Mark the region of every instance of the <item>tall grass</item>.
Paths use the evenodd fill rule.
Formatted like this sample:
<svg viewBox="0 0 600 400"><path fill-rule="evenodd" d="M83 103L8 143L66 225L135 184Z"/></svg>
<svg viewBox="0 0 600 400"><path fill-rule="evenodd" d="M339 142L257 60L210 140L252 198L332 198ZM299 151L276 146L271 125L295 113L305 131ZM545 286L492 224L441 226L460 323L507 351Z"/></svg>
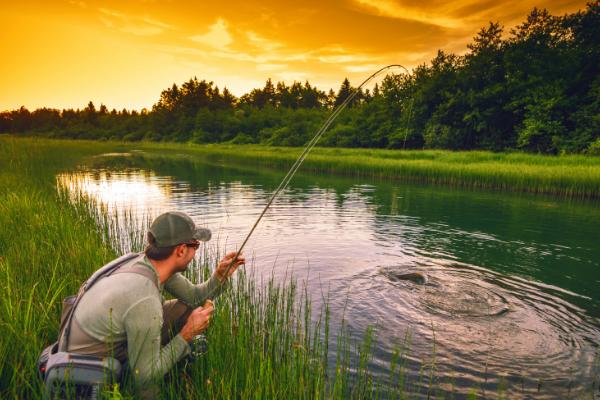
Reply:
<svg viewBox="0 0 600 400"><path fill-rule="evenodd" d="M56 339L62 298L75 292L80 284L97 268L123 251L141 249L141 237L127 221L116 221L84 197L74 201L73 196L56 189L55 174L74 166L84 157L102 151L114 151L116 147L102 144L93 147L74 143L0 139L0 286L3 296L0 308L0 366L0 398L42 398L42 382L36 377L35 364L40 351ZM272 279L262 285L242 271L233 286L217 299L217 311L207 335L210 345L208 353L184 371L175 369L162 384L162 398L319 398L378 397L377 384L372 378L367 363L372 343L369 335L354 359L349 351L340 351L336 362L328 365L329 313L327 306L315 315L306 292L290 279L285 286L276 285ZM188 274L192 280L208 276L219 255L206 253L206 257L193 265ZM104 395L114 398L132 397L130 387L115 387ZM338 338L340 348L348 350L350 341L343 333ZM118 233L131 236L124 241L114 235ZM351 372L361 385L353 385L350 378Z"/></svg>
<svg viewBox="0 0 600 400"><path fill-rule="evenodd" d="M58 169L72 167L80 157L98 150L82 149L76 152L63 152L60 145L54 146L32 141L26 143L0 139L0 288L2 295L0 306L0 330L2 334L0 342L0 397L7 398L35 397L40 391L40 384L34 374L34 366L40 349L56 338L59 310L62 298L75 292L80 282L101 263L115 255L102 232L98 232L95 219L80 205L73 205L55 190L54 174Z"/></svg>
<svg viewBox="0 0 600 400"><path fill-rule="evenodd" d="M359 149L315 148L303 163L302 169L315 172L350 176L373 177L393 180L440 184L463 187L550 194L568 197L600 198L600 157L576 155L552 156L521 153L495 153L482 151L458 152L435 150L414 150L410 151ZM288 167L296 158L302 149L288 147L280 148L250 145L192 145L144 143L141 148L151 151L166 151L199 155L209 158L224 160L228 163L238 163L282 167Z"/></svg>

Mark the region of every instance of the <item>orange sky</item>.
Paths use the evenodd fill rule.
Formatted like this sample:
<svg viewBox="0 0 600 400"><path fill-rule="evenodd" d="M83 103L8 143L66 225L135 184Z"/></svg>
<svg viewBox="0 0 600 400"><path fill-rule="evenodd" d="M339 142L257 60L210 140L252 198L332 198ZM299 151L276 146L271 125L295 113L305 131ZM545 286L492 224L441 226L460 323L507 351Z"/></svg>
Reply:
<svg viewBox="0 0 600 400"><path fill-rule="evenodd" d="M200 79L212 80L221 87L226 86L237 96L262 85L269 76L275 81L307 80L323 89L337 88L345 76L355 84L383 65L399 63L411 68L432 58L438 49L459 53L466 51L466 45L477 31L491 20L500 22L508 28L520 23L534 6L548 8L554 15L584 9L585 1L475 0L381 0L227 1L216 2L173 0L104 1L66 0L26 1L5 3L0 6L0 110L13 109L23 105L31 109L44 106L60 108L83 108L90 99L97 105L104 103L110 108L150 108L157 100L162 89L196 76Z"/></svg>

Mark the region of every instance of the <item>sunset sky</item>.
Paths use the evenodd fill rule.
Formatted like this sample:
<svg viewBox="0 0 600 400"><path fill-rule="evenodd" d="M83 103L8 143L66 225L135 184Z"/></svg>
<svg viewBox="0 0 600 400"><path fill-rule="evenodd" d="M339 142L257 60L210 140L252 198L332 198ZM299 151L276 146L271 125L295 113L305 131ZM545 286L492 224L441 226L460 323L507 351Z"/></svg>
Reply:
<svg viewBox="0 0 600 400"><path fill-rule="evenodd" d="M547 8L553 15L574 12L585 7L585 1L473 0L413 0L261 1L221 1L217 2L172 0L106 1L68 0L2 2L0 16L0 111L25 106L31 109L44 106L59 108L83 108L90 99L97 105L103 103L110 108L150 108L165 88L193 77L214 81L220 88L227 86L234 94L240 95L255 87L262 87L269 76L275 81L308 80L322 89L337 88L345 76L355 84L383 65L399 63L411 68L432 58L438 49L464 54L467 44L480 28L491 20L501 22L508 30L521 22L533 7Z"/></svg>

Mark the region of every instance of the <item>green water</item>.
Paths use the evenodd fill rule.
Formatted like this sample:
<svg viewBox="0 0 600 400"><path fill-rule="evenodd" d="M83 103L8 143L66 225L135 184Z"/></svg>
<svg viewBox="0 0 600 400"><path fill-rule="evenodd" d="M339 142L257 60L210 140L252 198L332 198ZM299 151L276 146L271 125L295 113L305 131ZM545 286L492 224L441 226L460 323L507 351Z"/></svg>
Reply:
<svg viewBox="0 0 600 400"><path fill-rule="evenodd" d="M494 391L504 384L515 397L558 398L589 392L599 371L596 358L600 335L600 208L599 202L566 200L549 197L454 189L445 187L406 184L299 173L270 210L248 244L246 254L255 260L247 268L257 274L268 273L283 279L291 272L306 283L316 308L323 304L323 293L329 293L334 332L339 326L343 312L352 336L357 337L370 325L376 328L377 343L372 364L378 378L384 380L395 343L410 334L409 375L418 380L421 366L431 358L435 343L435 360L439 383L464 394L473 387ZM236 249L286 171L231 164L225 160L201 160L182 155L168 157L148 152L92 158L77 171L58 176L58 183L89 194L107 205L114 216L133 216L143 234L143 224L165 210L175 209L187 212L200 224L213 230L214 248ZM404 273L417 273L426 277L425 285L402 279Z"/></svg>

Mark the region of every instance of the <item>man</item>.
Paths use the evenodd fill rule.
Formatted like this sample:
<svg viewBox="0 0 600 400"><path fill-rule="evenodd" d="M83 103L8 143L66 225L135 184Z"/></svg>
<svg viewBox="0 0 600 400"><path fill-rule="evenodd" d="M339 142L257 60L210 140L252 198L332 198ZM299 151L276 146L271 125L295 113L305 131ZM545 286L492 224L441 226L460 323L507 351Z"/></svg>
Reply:
<svg viewBox="0 0 600 400"><path fill-rule="evenodd" d="M220 291L222 285L245 260L240 255L225 276L227 268L235 256L235 252L227 254L219 263L212 277L202 284L194 285L179 273L185 270L195 255L201 241L208 241L212 235L208 229L197 228L190 217L180 212L167 212L154 219L148 233L148 244L144 253L128 262L111 275L101 279L90 288L81 299L74 313L68 344L68 352L101 356L111 355L123 362L127 362L137 385L145 387L145 397L152 397L156 389L151 383L165 374L180 360L190 353L190 341L208 327L213 310L212 302L205 302ZM163 288L177 300L165 301L161 294Z"/></svg>

